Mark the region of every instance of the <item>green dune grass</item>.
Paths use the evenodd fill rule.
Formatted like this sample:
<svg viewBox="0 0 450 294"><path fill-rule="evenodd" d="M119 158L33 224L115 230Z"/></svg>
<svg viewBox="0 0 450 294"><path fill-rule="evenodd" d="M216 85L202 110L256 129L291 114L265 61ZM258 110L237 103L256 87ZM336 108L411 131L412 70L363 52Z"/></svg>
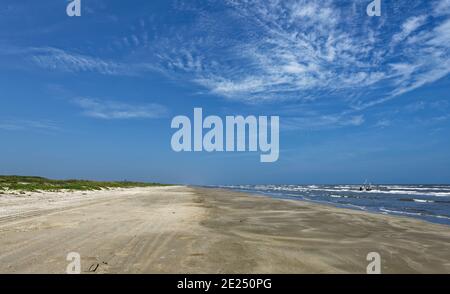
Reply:
<svg viewBox="0 0 450 294"><path fill-rule="evenodd" d="M111 182L80 180L73 179L65 180L56 180L32 176L20 176L13 175L9 176L0 176L0 191L49 191L72 190L79 190L83 191L94 190L98 190L114 188L150 187L153 186L164 186L164 184L154 183L133 182L127 181Z"/></svg>

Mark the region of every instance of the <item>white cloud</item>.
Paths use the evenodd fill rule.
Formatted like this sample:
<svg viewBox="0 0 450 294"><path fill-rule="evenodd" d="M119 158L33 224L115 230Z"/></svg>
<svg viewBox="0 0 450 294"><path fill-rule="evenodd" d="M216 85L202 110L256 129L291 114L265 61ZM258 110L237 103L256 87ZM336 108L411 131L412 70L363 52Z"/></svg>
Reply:
<svg viewBox="0 0 450 294"><path fill-rule="evenodd" d="M168 110L164 106L157 104L133 105L107 100L103 100L81 97L79 98L73 99L73 103L83 109L83 114L90 117L102 119L139 119L137 118L146 119L159 118L165 116Z"/></svg>
<svg viewBox="0 0 450 294"><path fill-rule="evenodd" d="M391 126L392 122L388 119L383 119L379 120L376 124L375 127L384 128Z"/></svg>
<svg viewBox="0 0 450 294"><path fill-rule="evenodd" d="M410 50L405 50L404 57L408 58L411 62L402 64L391 64L393 71L392 75L395 77L395 82L397 86L392 92L392 97L394 97L409 92L423 86L434 82L446 76L450 73L450 61L449 57L450 47L450 20L446 20L432 29L421 33L419 37L407 43L405 46L411 46Z"/></svg>
<svg viewBox="0 0 450 294"><path fill-rule="evenodd" d="M26 60L39 67L48 70L73 73L82 73L91 72L105 75L128 76L135 76L142 75L150 71L158 71L159 69L148 63L142 62L123 62L101 58L52 47L35 47L23 48L11 46L0 46L0 56L11 56L16 57Z"/></svg>
<svg viewBox="0 0 450 294"><path fill-rule="evenodd" d="M318 114L310 114L305 116L291 117L283 118L281 126L287 131L306 130L313 130L330 129L344 127L357 127L362 125L365 123L365 119L363 115L355 115L333 114L322 115Z"/></svg>
<svg viewBox="0 0 450 294"><path fill-rule="evenodd" d="M442 16L448 4L448 0L429 2L432 9L414 11L415 15L408 15L404 12L389 16L389 21L382 17L377 24L364 14L366 3L358 0L349 5L328 0L318 2L302 0L294 1L290 0L280 1L231 0L225 2L229 9L221 13L239 28L235 35L226 31L226 25L222 25L221 20L204 13L199 16L198 23L161 42L158 57L160 65L173 74L197 83L212 93L230 99L251 103L258 103L262 101L340 99L353 111L359 111L384 102L438 80L449 73L448 55L450 30L444 17L437 18L435 10Z"/></svg>
<svg viewBox="0 0 450 294"><path fill-rule="evenodd" d="M193 82L203 87L205 91L226 98L254 104L262 102L277 102L283 100L308 101L314 100L335 105L338 113L329 117L317 114L318 124L359 125L365 123L359 112L436 81L448 75L450 70L449 52L450 48L450 0L432 0L423 5L428 9L401 10L401 6L420 7L408 1L398 1L390 12L379 18L369 18L365 13L366 1L349 1L265 0L230 0L222 2L224 10L208 11L194 3L179 3L176 7L192 14L193 23L187 20L173 27L166 23L162 29L148 19L139 21L127 35L113 37L115 44L108 44L128 57L138 57L143 63L122 62L139 59L125 58L120 61L113 61L54 48L33 48L27 52L34 63L44 68L73 72L94 72L110 75L139 75L155 69L174 79ZM142 117L145 112L131 107L121 107L129 111L112 111L116 107L96 101L86 113L96 117Z"/></svg>
<svg viewBox="0 0 450 294"><path fill-rule="evenodd" d="M389 41L385 38L383 29L367 25L356 7L356 1L352 6L353 12L345 10L350 7L337 7L335 1L323 1L319 3L304 0L296 1L243 1L231 0L226 2L230 9L226 13L241 29L242 38L236 39L231 35L216 35L212 32L223 30L219 21L212 23L202 15L197 26L190 28L195 33L195 37L184 37L181 33L173 38L177 45L166 38L162 44L161 54L157 55L162 66L176 74L185 73L187 78L206 88L212 93L231 99L254 103L265 101L322 99L328 96L348 97L354 106L358 105L360 109L381 103L445 76L445 60L437 47L446 45L448 31L445 27L425 28L431 16L424 14L410 17L403 21L399 31L388 31ZM389 89L381 99L353 101L358 94L381 88ZM404 42L412 42L423 34L427 42L418 42L405 50ZM354 20L356 27L351 27ZM430 34L436 35L430 39ZM402 62L392 62L397 59Z"/></svg>
<svg viewBox="0 0 450 294"><path fill-rule="evenodd" d="M446 15L450 14L450 0L440 0L442 1L437 1L437 3L434 8L434 14L438 16Z"/></svg>
<svg viewBox="0 0 450 294"><path fill-rule="evenodd" d="M27 130L48 131L56 131L60 129L55 122L47 120L39 120L19 119L6 119L0 121L0 129L8 131L20 131Z"/></svg>
<svg viewBox="0 0 450 294"><path fill-rule="evenodd" d="M31 48L27 50L29 52L31 60L40 67L52 70L57 70L69 72L96 72L109 75L125 75L134 74L134 72L130 71L130 67L124 65L113 61L109 61L80 54L72 53L59 49L50 47L44 48Z"/></svg>
<svg viewBox="0 0 450 294"><path fill-rule="evenodd" d="M408 19L403 23L402 27L402 31L394 35L392 39L392 44L396 44L404 40L405 39L412 33L425 24L425 22L428 16L424 15L420 15L422 16L415 16Z"/></svg>

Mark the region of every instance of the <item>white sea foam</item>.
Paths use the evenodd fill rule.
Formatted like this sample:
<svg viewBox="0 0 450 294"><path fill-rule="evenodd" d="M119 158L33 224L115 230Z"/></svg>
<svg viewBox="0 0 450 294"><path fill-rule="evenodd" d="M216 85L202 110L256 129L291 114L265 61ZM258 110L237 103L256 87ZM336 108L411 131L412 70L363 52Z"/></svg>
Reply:
<svg viewBox="0 0 450 294"><path fill-rule="evenodd" d="M419 187L401 186L379 186L379 187L388 189L403 190L424 191L442 191L442 192L446 191L450 191L450 187Z"/></svg>
<svg viewBox="0 0 450 294"><path fill-rule="evenodd" d="M434 203L434 201L430 200L417 199L413 199L414 202L423 203Z"/></svg>
<svg viewBox="0 0 450 294"><path fill-rule="evenodd" d="M298 187L292 188L280 187L276 190L289 191L314 191L337 192L345 192L364 193L377 194L375 193L388 194L393 194L414 195L435 196L442 197L446 197L450 196L450 192L443 192L442 190L439 192L434 192L415 190L398 190L400 189L392 190L385 190L375 189L368 191L360 191L359 188L349 189L324 188Z"/></svg>
<svg viewBox="0 0 450 294"><path fill-rule="evenodd" d="M402 186L394 185L396 186L378 186L369 191L360 191L359 186L343 185L332 187L322 187L315 185L304 186L290 185L257 185L255 186L241 185L239 186L227 186L230 188L248 189L262 191L302 192L309 192L313 191L324 192L349 192L366 194L364 193L377 194L377 193L384 194L394 194L431 196L444 197L450 197L450 187L424 187Z"/></svg>
<svg viewBox="0 0 450 294"><path fill-rule="evenodd" d="M406 212L402 211L390 210L384 208L380 208L379 210L384 212L389 213L401 214L410 215L420 216L423 214L419 213Z"/></svg>
<svg viewBox="0 0 450 294"><path fill-rule="evenodd" d="M230 187L249 191L281 197L286 196L313 202L335 204L338 202L345 207L366 210L375 210L383 214L395 214L423 218L428 218L443 219L439 222L450 223L450 217L446 215L450 208L448 198L440 200L434 196L446 197L450 197L450 186L436 185L431 186L421 185L414 186L410 185L405 186L399 185L380 185L372 186L372 190L368 191L360 191L360 185L253 185L241 185ZM399 207L400 204L398 200L410 202ZM409 211L412 206L422 210L416 211ZM434 203L442 203L442 205L430 205ZM347 198L343 204L343 198ZM444 215L441 215L444 210Z"/></svg>
<svg viewBox="0 0 450 294"><path fill-rule="evenodd" d="M268 192L274 191L285 192L348 192L362 194L385 194L406 195L429 196L448 197L450 196L450 192L445 192L441 190L436 190L440 192L421 191L418 187L416 190L407 189L403 190L399 189L387 190L374 189L369 191L360 191L359 188L347 189L349 187L345 185L345 188L333 188L323 187L323 188L312 185L310 186L292 186L294 185L287 186L265 185L250 186L248 185L236 185L234 186L220 186L218 187L237 189L250 190L254 190Z"/></svg>
<svg viewBox="0 0 450 294"><path fill-rule="evenodd" d="M417 195L432 196L443 197L450 196L450 192L430 192L414 191L394 190L385 191L381 190L373 190L369 191L364 191L362 192L371 193L375 193L390 194L394 194L413 195Z"/></svg>

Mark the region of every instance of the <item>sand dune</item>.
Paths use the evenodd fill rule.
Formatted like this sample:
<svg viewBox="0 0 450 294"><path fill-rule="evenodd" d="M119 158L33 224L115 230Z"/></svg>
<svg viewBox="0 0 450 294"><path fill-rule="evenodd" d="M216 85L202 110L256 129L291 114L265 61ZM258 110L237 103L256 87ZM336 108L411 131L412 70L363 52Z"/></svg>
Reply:
<svg viewBox="0 0 450 294"><path fill-rule="evenodd" d="M224 190L174 186L114 190L110 191L82 193L60 193L22 196L18 195L0 196L0 273L64 273L67 265L66 257L69 252L79 252L81 256L82 273L366 273L366 254L374 251L381 254L382 273L450 273L450 230L448 226L433 224L414 219L371 214L296 201L278 200Z"/></svg>

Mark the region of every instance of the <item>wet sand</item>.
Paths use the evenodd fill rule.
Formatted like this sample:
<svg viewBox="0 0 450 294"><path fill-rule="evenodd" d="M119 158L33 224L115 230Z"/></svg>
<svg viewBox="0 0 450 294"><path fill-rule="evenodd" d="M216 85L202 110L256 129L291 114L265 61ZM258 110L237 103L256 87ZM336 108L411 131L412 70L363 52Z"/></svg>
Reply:
<svg viewBox="0 0 450 294"><path fill-rule="evenodd" d="M298 201L280 200L226 190L174 186L128 189L83 193L61 193L33 195L0 195L0 273L64 273L68 264L66 257L69 252L80 252L82 273L365 273L368 262L365 258L369 252L378 252L381 256L382 273L450 273L450 227L408 218L373 214Z"/></svg>

